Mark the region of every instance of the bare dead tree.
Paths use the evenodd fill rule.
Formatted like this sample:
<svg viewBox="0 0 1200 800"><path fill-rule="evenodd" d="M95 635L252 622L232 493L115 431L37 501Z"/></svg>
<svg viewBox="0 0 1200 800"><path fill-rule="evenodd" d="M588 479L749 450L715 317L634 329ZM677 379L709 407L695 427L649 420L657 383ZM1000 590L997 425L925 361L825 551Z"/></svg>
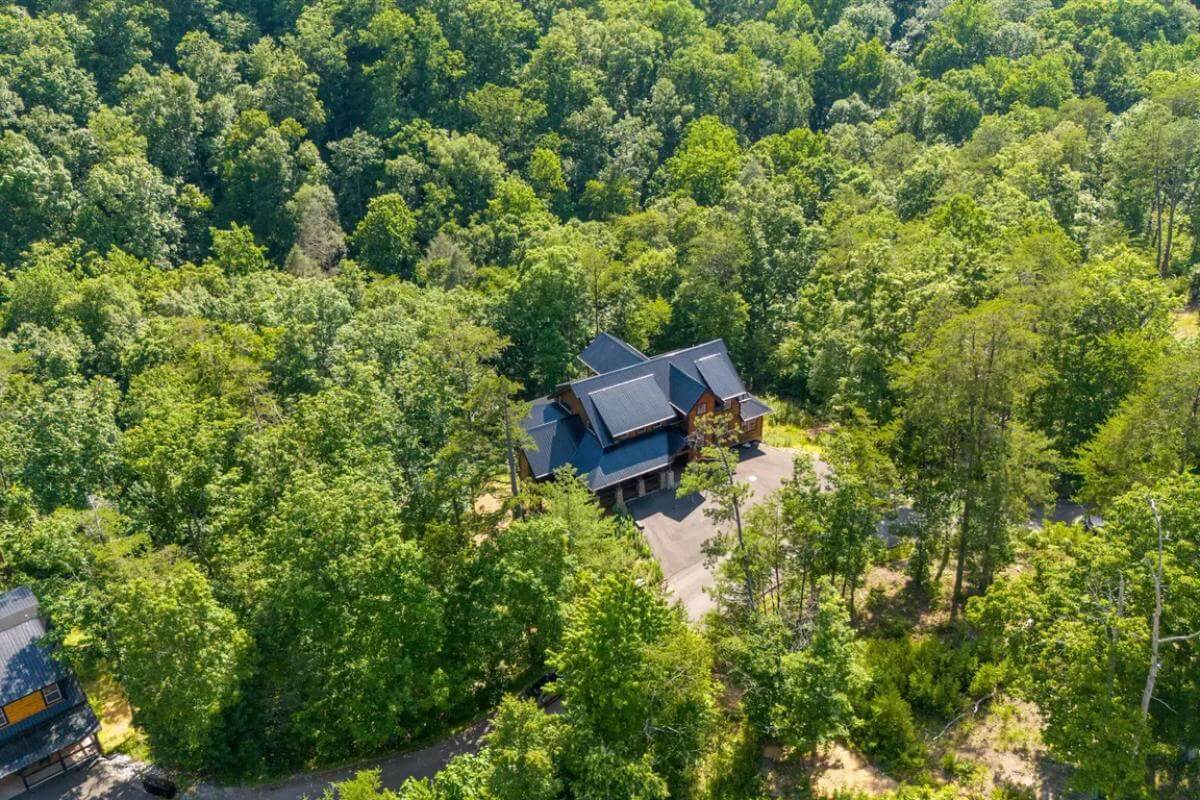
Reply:
<svg viewBox="0 0 1200 800"><path fill-rule="evenodd" d="M1200 636L1200 630L1189 634L1161 637L1160 632L1163 601L1163 557L1164 535L1161 516L1154 498L1150 498L1149 503L1155 523L1157 536L1157 556L1154 577L1154 609L1152 614L1150 663L1146 682L1141 701L1141 711L1144 718L1148 718L1150 704L1153 697L1157 676L1161 666L1160 649L1163 644L1186 641Z"/></svg>

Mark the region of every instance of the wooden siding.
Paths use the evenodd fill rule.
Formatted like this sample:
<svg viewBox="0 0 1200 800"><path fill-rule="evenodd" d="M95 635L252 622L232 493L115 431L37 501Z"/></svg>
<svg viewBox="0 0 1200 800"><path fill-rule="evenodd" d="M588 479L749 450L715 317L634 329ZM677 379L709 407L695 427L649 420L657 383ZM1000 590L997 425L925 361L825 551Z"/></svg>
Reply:
<svg viewBox="0 0 1200 800"><path fill-rule="evenodd" d="M685 435L690 436L695 432L698 422L698 418L703 415L698 413L699 406L704 405L705 409L705 414L711 414L716 406L717 400L716 396L710 391L706 389L694 405L688 412L685 427Z"/></svg>
<svg viewBox="0 0 1200 800"><path fill-rule="evenodd" d="M761 441L763 432L764 418L760 417L751 422L749 429L740 431L739 442L744 443L754 441Z"/></svg>

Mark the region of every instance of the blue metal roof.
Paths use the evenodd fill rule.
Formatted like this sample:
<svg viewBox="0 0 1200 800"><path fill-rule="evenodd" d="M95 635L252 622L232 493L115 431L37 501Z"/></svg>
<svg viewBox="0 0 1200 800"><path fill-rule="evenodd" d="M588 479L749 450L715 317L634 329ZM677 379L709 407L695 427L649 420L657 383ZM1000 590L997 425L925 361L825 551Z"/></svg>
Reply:
<svg viewBox="0 0 1200 800"><path fill-rule="evenodd" d="M37 617L39 609L36 598L31 590L25 586L20 586L0 595L0 630L6 629L24 621Z"/></svg>
<svg viewBox="0 0 1200 800"><path fill-rule="evenodd" d="M554 399L547 397L534 400L529 413L522 422L522 426L527 430L535 426L562 419L570 416L569 412L565 409Z"/></svg>
<svg viewBox="0 0 1200 800"><path fill-rule="evenodd" d="M646 361L647 357L634 347L603 331L576 357L598 375Z"/></svg>
<svg viewBox="0 0 1200 800"><path fill-rule="evenodd" d="M99 722L85 700L72 707L67 707L59 714L34 727L30 728L0 744L0 777L7 776L85 738L99 729Z"/></svg>
<svg viewBox="0 0 1200 800"><path fill-rule="evenodd" d="M696 360L695 364L705 382L717 397L724 401L737 397L745 393L745 389L727 355L723 354L713 354Z"/></svg>
<svg viewBox="0 0 1200 800"><path fill-rule="evenodd" d="M683 414L688 414L705 391L705 385L689 376L673 364L669 368L669 395L671 404Z"/></svg>
<svg viewBox="0 0 1200 800"><path fill-rule="evenodd" d="M742 420L745 421L756 419L772 412L771 408L754 396L748 396L740 401L740 415Z"/></svg>
<svg viewBox="0 0 1200 800"><path fill-rule="evenodd" d="M648 375L652 377L665 397L671 395L670 372L672 366L689 378L700 383L707 383L696 365L698 361L707 357L713 357L728 364L728 371L736 377L725 346L721 340L715 340L700 345L659 355L642 362L611 372L572 381L570 387L582 405L588 421L603 447L612 447L614 442L593 400L594 393L618 384Z"/></svg>
<svg viewBox="0 0 1200 800"><path fill-rule="evenodd" d="M675 418L676 413L652 375L648 374L594 391L589 395L611 437L618 437L627 433Z"/></svg>
<svg viewBox="0 0 1200 800"><path fill-rule="evenodd" d="M68 675L66 671L55 661L38 642L47 632L41 619L36 616L0 631L0 706L29 694ZM4 607L4 599L0 597L0 607Z"/></svg>
<svg viewBox="0 0 1200 800"><path fill-rule="evenodd" d="M607 450L602 449L594 436L585 436L572 462L594 492L632 478L665 468L669 463L673 454L670 449L671 439L667 431L659 431L627 441Z"/></svg>
<svg viewBox="0 0 1200 800"><path fill-rule="evenodd" d="M535 478L544 478L569 461L578 447L581 438L586 432L583 424L576 416L559 419L534 427L527 430L535 446L524 450L528 462Z"/></svg>

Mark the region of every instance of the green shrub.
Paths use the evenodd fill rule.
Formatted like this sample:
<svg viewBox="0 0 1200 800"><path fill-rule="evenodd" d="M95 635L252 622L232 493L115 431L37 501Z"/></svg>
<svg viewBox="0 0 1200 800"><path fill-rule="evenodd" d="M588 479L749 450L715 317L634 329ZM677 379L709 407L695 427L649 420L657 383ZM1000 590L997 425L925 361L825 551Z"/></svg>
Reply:
<svg viewBox="0 0 1200 800"><path fill-rule="evenodd" d="M923 764L926 752L924 743L915 723L911 707L896 689L892 688L870 699L857 744L875 759L894 769L905 771L917 769Z"/></svg>
<svg viewBox="0 0 1200 800"><path fill-rule="evenodd" d="M955 648L934 637L919 637L911 640L911 652L908 666L906 699L921 711L949 716L956 713L967 695L967 691L978 665L975 656L965 644Z"/></svg>

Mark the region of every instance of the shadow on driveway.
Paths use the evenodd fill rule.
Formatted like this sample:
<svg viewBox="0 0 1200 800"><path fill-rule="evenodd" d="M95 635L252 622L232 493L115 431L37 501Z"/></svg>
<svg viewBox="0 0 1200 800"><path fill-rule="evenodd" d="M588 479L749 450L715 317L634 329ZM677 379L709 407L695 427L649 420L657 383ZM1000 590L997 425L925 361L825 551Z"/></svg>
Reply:
<svg viewBox="0 0 1200 800"><path fill-rule="evenodd" d="M699 494L677 499L672 490L661 490L627 502L628 509L641 528L666 577L667 587L684 606L690 619L697 620L714 605L705 590L713 585L713 573L704 563L703 545L715 532L712 522L704 514L704 509L711 504ZM792 450L760 445L741 448L737 478L750 484L752 491L747 508L779 488L793 474L793 461L801 453ZM826 472L826 466L819 461L814 465L819 475Z"/></svg>

